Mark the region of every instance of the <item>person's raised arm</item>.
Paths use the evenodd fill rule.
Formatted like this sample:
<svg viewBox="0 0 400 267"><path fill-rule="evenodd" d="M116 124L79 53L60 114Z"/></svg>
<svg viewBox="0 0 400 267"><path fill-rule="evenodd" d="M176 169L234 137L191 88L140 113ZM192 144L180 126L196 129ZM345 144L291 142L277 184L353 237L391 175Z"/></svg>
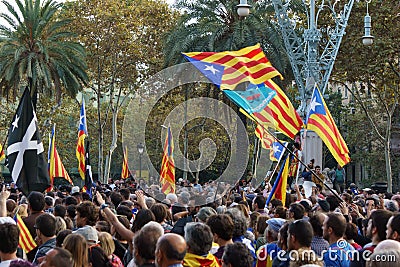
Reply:
<svg viewBox="0 0 400 267"><path fill-rule="evenodd" d="M100 210L103 211L109 223L114 226L115 230L121 235L121 237L129 242L132 242L134 235L134 234L131 230L126 228L118 219L117 217L111 210L105 202L105 201L99 192L96 192L96 199L98 203L100 206Z"/></svg>
<svg viewBox="0 0 400 267"><path fill-rule="evenodd" d="M135 193L137 198L137 202L141 207L143 209L148 209L147 205L146 205L144 192L140 190L137 190Z"/></svg>
<svg viewBox="0 0 400 267"><path fill-rule="evenodd" d="M3 184L2 189L2 191L0 193L0 217L7 217L7 213L6 202L10 195L10 192L6 190L6 188Z"/></svg>

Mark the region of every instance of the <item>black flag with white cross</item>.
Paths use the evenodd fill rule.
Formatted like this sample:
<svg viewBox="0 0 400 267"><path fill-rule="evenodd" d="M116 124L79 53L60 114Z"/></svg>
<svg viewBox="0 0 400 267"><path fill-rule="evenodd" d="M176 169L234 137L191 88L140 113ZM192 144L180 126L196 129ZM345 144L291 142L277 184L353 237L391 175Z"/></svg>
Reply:
<svg viewBox="0 0 400 267"><path fill-rule="evenodd" d="M9 129L7 154L8 158L8 166L13 180L16 184L19 190L26 196L32 191L44 192L50 185L50 181L47 168L47 163L45 159L44 150L39 131L37 119L32 103L29 91L26 88L22 97Z"/></svg>

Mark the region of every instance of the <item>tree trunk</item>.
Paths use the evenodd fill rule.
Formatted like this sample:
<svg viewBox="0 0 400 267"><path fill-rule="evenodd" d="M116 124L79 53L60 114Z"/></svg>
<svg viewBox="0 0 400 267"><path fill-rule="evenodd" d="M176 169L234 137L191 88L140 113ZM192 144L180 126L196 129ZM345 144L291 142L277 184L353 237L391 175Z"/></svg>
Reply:
<svg viewBox="0 0 400 267"><path fill-rule="evenodd" d="M101 121L101 95L100 80L98 81L97 98L97 110L98 130L98 180L102 181L101 180L103 176L103 140L104 138L103 133L103 129ZM105 183L108 181L103 181L101 182Z"/></svg>
<svg viewBox="0 0 400 267"><path fill-rule="evenodd" d="M391 151L390 144L391 138L390 140L391 134L391 122L392 124L391 116L389 116L388 121L385 138L385 146L384 150L385 156L386 174L387 180L387 192L392 193L392 174L391 161L391 157L390 153Z"/></svg>
<svg viewBox="0 0 400 267"><path fill-rule="evenodd" d="M110 173L111 163L112 155L114 151L117 147L117 140L118 136L117 131L117 122L118 108L113 108L112 111L112 142L109 149L106 160L105 166L104 177L104 181L107 181L109 177Z"/></svg>

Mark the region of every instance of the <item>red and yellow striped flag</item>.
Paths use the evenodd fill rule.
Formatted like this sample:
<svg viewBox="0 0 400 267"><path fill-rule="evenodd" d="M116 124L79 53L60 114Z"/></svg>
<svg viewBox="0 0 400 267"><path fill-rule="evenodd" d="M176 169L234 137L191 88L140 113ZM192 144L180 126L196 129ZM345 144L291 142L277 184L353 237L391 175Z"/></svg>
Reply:
<svg viewBox="0 0 400 267"><path fill-rule="evenodd" d="M306 120L307 128L317 133L329 150L339 165L343 166L350 162L349 150L346 143L340 133L338 129L318 88L315 86L311 100L310 107Z"/></svg>
<svg viewBox="0 0 400 267"><path fill-rule="evenodd" d="M85 106L84 99L82 99L82 102L80 114L80 118L78 130L78 138L76 152L76 156L78 160L78 170L80 175L83 180L85 179L86 168L85 159L85 144L84 140L88 134L87 130L86 117Z"/></svg>
<svg viewBox="0 0 400 267"><path fill-rule="evenodd" d="M235 89L240 83L249 82L255 85L264 84L276 92L276 94L264 109L259 112L255 112L251 114L257 121L257 123L266 124L280 131L284 134L293 139L303 126L303 122L290 101L283 91L271 79L277 76L281 77L281 75L272 65L266 57L258 43L257 45L244 48L237 51L213 52L198 52L184 53L185 58L189 61L211 81L222 89Z"/></svg>
<svg viewBox="0 0 400 267"><path fill-rule="evenodd" d="M1 144L0 145L0 161L4 159L5 157L5 156L4 150Z"/></svg>
<svg viewBox="0 0 400 267"><path fill-rule="evenodd" d="M197 67L196 65L198 62L207 63L213 63L209 67L205 66L205 71L209 70L215 74L215 72L219 72L220 81L218 85L223 89L234 89L239 84L247 81L253 84L260 84L276 76L281 76L281 74L276 70L265 56L259 44L251 46L235 51L213 52L197 52L183 53L186 58ZM213 69L214 64L226 67L222 71L218 69Z"/></svg>
<svg viewBox="0 0 400 267"><path fill-rule="evenodd" d="M257 126L255 130L255 135L260 139L262 147L265 149L271 149L271 146L274 141L274 137L270 135L266 129L262 126L259 124L257 124Z"/></svg>
<svg viewBox="0 0 400 267"><path fill-rule="evenodd" d="M160 176L161 190L164 194L173 193L175 192L175 169L173 155L173 151L174 147L172 134L170 126L168 126L166 138L164 146L164 154L163 154L161 170Z"/></svg>
<svg viewBox="0 0 400 267"><path fill-rule="evenodd" d="M260 112L255 112L251 115L256 118L258 123L260 123L271 126L272 125L278 130L287 136L293 139L303 126L303 122L301 118L297 112L288 98L280 87L275 83L271 80L264 82L268 87L276 91L276 95L270 102L265 109Z"/></svg>
<svg viewBox="0 0 400 267"><path fill-rule="evenodd" d="M24 253L28 253L38 246L37 245L31 235L28 229L24 223L21 217L17 214L15 214L14 219L20 231L19 238L19 246L26 252Z"/></svg>
<svg viewBox="0 0 400 267"><path fill-rule="evenodd" d="M129 177L130 175L130 173L128 163L128 153L127 149L128 151L127 147L124 152L123 161L122 167L121 178L125 179Z"/></svg>
<svg viewBox="0 0 400 267"><path fill-rule="evenodd" d="M65 179L71 184L73 185L73 181L72 180L69 176L59 156L55 143L55 124L52 131L52 135L50 139L49 150L49 173L51 186L53 186L54 182L54 178L61 177Z"/></svg>
<svg viewBox="0 0 400 267"><path fill-rule="evenodd" d="M284 162L281 167L280 171L277 176L273 186L266 202L267 206L271 200L274 199L278 199L282 201L282 203L285 203L286 199L287 182L289 173L289 167L290 157L286 155L286 158Z"/></svg>

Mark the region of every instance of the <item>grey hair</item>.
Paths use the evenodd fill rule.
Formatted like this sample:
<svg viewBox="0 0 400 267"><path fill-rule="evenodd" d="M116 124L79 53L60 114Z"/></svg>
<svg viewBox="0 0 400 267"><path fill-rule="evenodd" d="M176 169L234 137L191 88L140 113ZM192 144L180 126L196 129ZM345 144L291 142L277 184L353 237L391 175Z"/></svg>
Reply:
<svg viewBox="0 0 400 267"><path fill-rule="evenodd" d="M171 202L173 201L174 203L177 202L177 195L173 193L169 193L166 195L166 199L170 200Z"/></svg>
<svg viewBox="0 0 400 267"><path fill-rule="evenodd" d="M188 191L184 191L180 193L180 197L182 204L187 205L189 203L190 199L190 193L186 192Z"/></svg>
<svg viewBox="0 0 400 267"><path fill-rule="evenodd" d="M233 237L239 237L244 235L247 229L247 220L243 213L239 209L233 208L229 208L226 212L226 214L230 216L232 219L234 223L234 228Z"/></svg>
<svg viewBox="0 0 400 267"><path fill-rule="evenodd" d="M154 232L159 235L162 236L164 233L164 229L161 225L161 224L154 221L151 221L149 222L143 226L141 230L144 232Z"/></svg>
<svg viewBox="0 0 400 267"><path fill-rule="evenodd" d="M385 200L385 206L387 209L388 210L393 212L397 212L399 210L399 206L397 202L397 201L392 200L388 200L387 203Z"/></svg>
<svg viewBox="0 0 400 267"><path fill-rule="evenodd" d="M148 208L149 210L156 202L153 198L149 197L147 197L145 200L146 205Z"/></svg>
<svg viewBox="0 0 400 267"><path fill-rule="evenodd" d="M218 206L216 209L217 214L224 214L227 210L226 206L222 205L223 206Z"/></svg>
<svg viewBox="0 0 400 267"><path fill-rule="evenodd" d="M187 223L184 229L185 233L185 239L187 243L188 248L190 252L196 255L205 255L211 250L212 246L213 239L213 235L209 226L202 223L197 222L193 223Z"/></svg>

